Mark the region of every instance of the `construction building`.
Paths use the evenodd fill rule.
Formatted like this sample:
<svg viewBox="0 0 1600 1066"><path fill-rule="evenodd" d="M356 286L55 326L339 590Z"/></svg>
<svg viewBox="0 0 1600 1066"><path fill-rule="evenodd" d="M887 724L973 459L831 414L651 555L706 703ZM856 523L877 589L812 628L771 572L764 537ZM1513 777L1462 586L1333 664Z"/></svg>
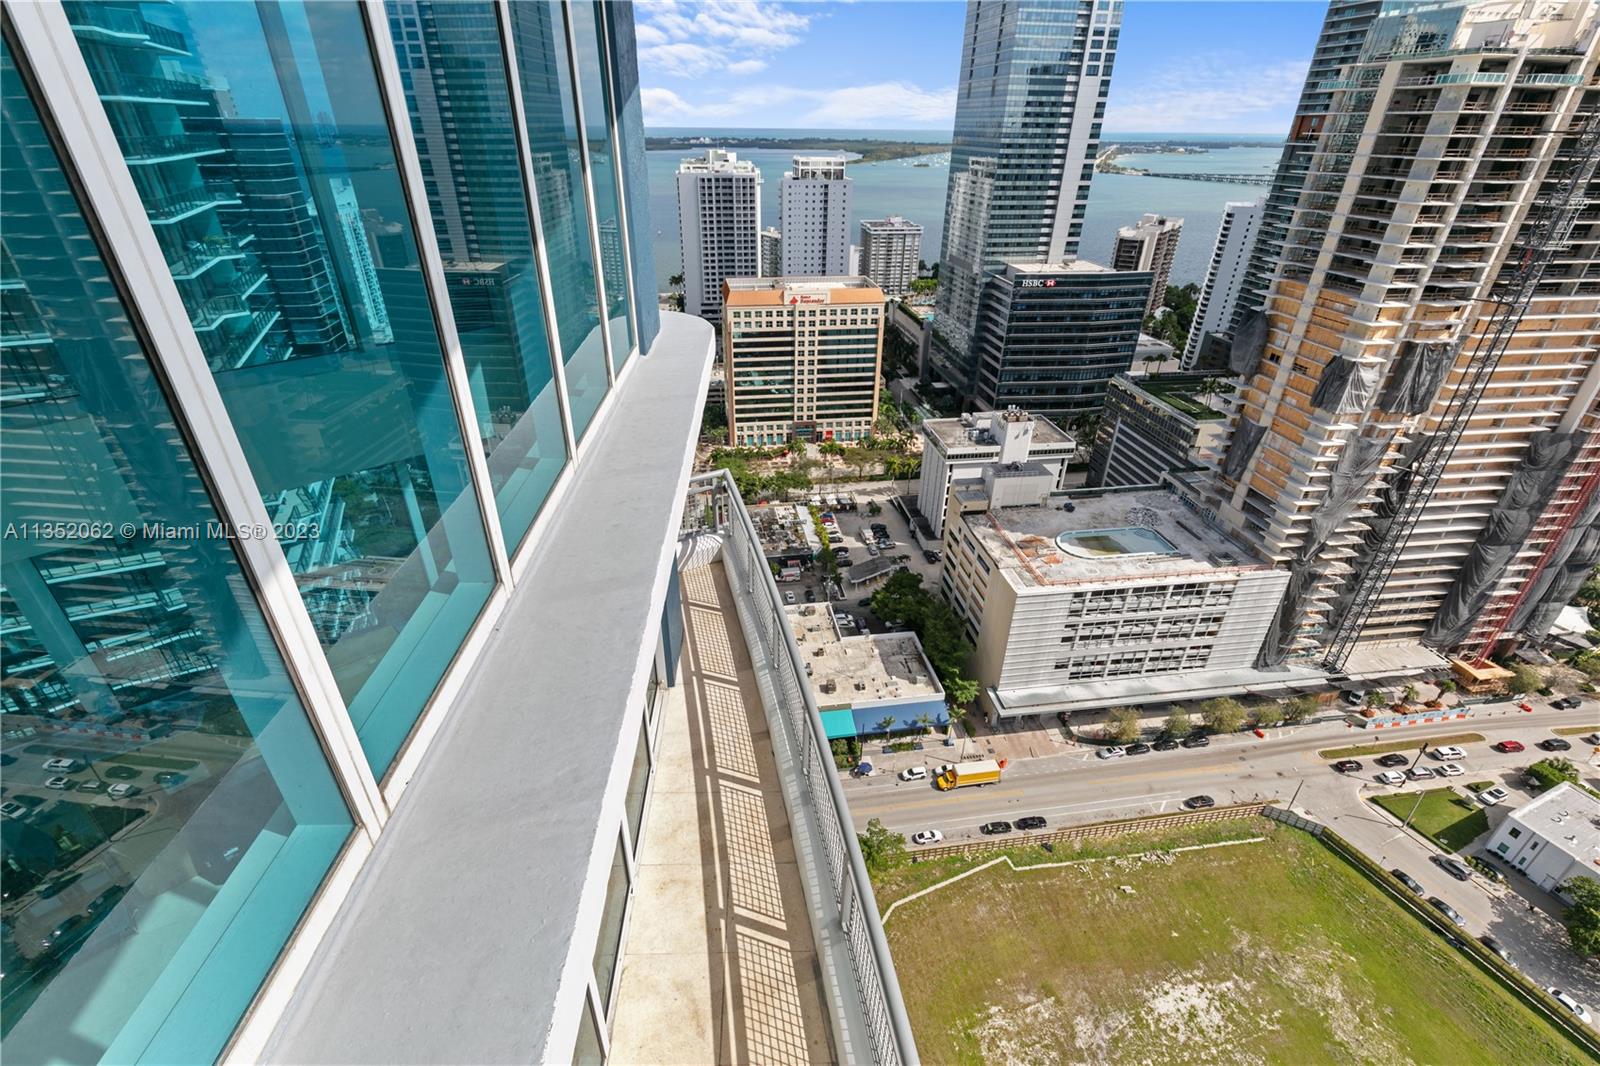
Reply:
<svg viewBox="0 0 1600 1066"><path fill-rule="evenodd" d="M1165 292L1183 226L1183 219L1145 213L1137 224L1119 228L1114 242L1111 267L1119 271L1147 271L1153 275L1146 306L1146 314L1153 314L1163 306Z"/></svg>
<svg viewBox="0 0 1600 1066"><path fill-rule="evenodd" d="M1463 2L1369 12L1357 57L1307 90L1295 138L1307 142L1304 176L1261 311L1248 317L1232 339L1229 369L1242 376L1237 421L1212 504L1225 522L1292 577L1278 620L1263 651L1264 663L1313 656L1346 673L1362 672L1367 651L1436 666L1442 654L1481 659L1496 636L1540 635L1600 556L1595 484L1600 459L1600 200L1594 183L1596 110L1600 110L1600 9L1585 0ZM1335 3L1326 29L1350 58L1349 27L1333 17L1362 7Z"/></svg>
<svg viewBox="0 0 1600 1066"><path fill-rule="evenodd" d="M916 507L919 517L913 526L919 537L929 542L942 535L945 504L952 481L980 478L984 468L992 464L1037 463L1052 473L1052 488L1062 488L1067 467L1078 453L1074 438L1049 420L1015 409L971 413L958 418L926 419L921 425L923 441L921 472Z"/></svg>
<svg viewBox="0 0 1600 1066"><path fill-rule="evenodd" d="M877 413L885 297L867 278L855 276L826 277L730 278L722 285L726 317L723 335L723 359L727 375L727 414L730 443L739 446L775 445L792 439L853 442L870 435Z"/></svg>
<svg viewBox="0 0 1600 1066"><path fill-rule="evenodd" d="M1160 374L1137 377L1125 373L1111 380L1090 457L1087 484L1095 488L1157 484L1168 471L1202 468L1214 470L1228 441L1233 385L1202 374Z"/></svg>

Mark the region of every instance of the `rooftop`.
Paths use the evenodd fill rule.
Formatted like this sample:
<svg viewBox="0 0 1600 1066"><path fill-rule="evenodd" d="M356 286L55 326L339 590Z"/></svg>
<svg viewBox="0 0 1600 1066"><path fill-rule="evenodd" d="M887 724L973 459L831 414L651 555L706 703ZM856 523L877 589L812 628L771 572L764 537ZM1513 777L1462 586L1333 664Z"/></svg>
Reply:
<svg viewBox="0 0 1600 1066"><path fill-rule="evenodd" d="M759 177L759 172L754 163L748 160L739 160L735 152L714 148L708 149L705 156L688 157L681 160L678 173L688 172L753 174Z"/></svg>
<svg viewBox="0 0 1600 1066"><path fill-rule="evenodd" d="M1585 864L1600 862L1600 799L1571 783L1562 783L1510 812L1508 817L1545 839L1552 846Z"/></svg>
<svg viewBox="0 0 1600 1066"><path fill-rule="evenodd" d="M941 696L943 691L922 652L918 639L910 633L841 636L828 604L809 604L785 609L791 628L808 671L817 703L824 710L870 702Z"/></svg>
<svg viewBox="0 0 1600 1066"><path fill-rule="evenodd" d="M797 504L775 503L751 507L750 514L765 553L769 555L779 555L805 551L814 555L821 551L821 543L815 532L814 522L806 506Z"/></svg>
<svg viewBox="0 0 1600 1066"><path fill-rule="evenodd" d="M1163 489L1050 494L1045 505L1001 508L968 517L976 536L1015 586L1030 587L1125 579L1157 579L1241 568L1254 569L1264 567L1251 553L1187 508L1175 492Z"/></svg>
<svg viewBox="0 0 1600 1066"><path fill-rule="evenodd" d="M1150 374L1137 379L1126 379L1130 385L1188 417L1199 420L1210 420L1227 418L1227 412L1209 404L1202 394L1206 380L1216 380L1214 376L1199 374L1180 374ZM1233 386L1227 383L1228 393L1212 396L1212 403L1226 403L1224 397L1231 394Z"/></svg>
<svg viewBox="0 0 1600 1066"><path fill-rule="evenodd" d="M981 412L957 418L928 419L923 422L924 431L945 448L960 447L999 448L999 441L989 430L989 420L998 412ZM1033 414L1033 447L1057 445L1072 445L1075 441L1071 435L1047 419Z"/></svg>
<svg viewBox="0 0 1600 1066"><path fill-rule="evenodd" d="M725 278L723 291L726 303L737 306L776 306L786 304L820 304L837 303L882 305L887 299L880 288L868 277L857 275L825 276L742 278Z"/></svg>

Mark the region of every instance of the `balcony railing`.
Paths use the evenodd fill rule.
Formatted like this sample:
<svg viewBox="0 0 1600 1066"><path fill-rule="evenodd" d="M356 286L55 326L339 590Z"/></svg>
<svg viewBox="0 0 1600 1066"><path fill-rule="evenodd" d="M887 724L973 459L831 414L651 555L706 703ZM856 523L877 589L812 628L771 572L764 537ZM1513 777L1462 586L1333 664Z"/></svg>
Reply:
<svg viewBox="0 0 1600 1066"><path fill-rule="evenodd" d="M691 478L683 519L683 536L705 535L720 542L720 555L728 571L773 733L783 733L807 810L789 811L795 834L813 834L812 848L796 847L800 863L813 865L806 881L826 888L826 897L808 899L819 941L841 942L854 980L854 999L840 1001L851 990L837 987L828 989L836 1025L853 1045L859 1037L870 1047L873 1062L890 1066L919 1060L873 893L818 708L806 678L806 666L795 641L753 523L727 470L721 470ZM827 933L837 930L842 940Z"/></svg>

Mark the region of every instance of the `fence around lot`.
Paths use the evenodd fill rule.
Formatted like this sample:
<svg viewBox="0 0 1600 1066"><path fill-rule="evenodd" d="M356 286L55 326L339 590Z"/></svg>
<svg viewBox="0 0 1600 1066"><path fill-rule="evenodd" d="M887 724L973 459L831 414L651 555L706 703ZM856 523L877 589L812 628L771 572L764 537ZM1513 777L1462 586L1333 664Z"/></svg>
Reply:
<svg viewBox="0 0 1600 1066"><path fill-rule="evenodd" d="M1055 830L1009 834L962 843L914 849L907 855L914 863L954 855L965 855L1025 846L1035 846L1118 836L1130 833L1185 827L1262 815L1270 806L1262 801L1230 806L1153 815L1107 822L1067 827Z"/></svg>

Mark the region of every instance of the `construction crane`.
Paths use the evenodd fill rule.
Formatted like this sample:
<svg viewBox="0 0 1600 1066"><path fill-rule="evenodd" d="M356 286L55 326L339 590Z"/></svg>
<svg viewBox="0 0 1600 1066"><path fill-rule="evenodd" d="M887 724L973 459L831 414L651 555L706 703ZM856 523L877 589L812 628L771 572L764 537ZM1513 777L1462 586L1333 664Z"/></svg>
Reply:
<svg viewBox="0 0 1600 1066"><path fill-rule="evenodd" d="M1460 440L1549 263L1572 232L1600 160L1600 109L1594 110L1579 129L1575 146L1549 195L1535 203L1508 260L1516 262L1514 272L1491 289L1492 310L1434 432L1425 439L1413 461L1409 482L1400 490L1393 519L1367 565L1357 577L1350 602L1328 643L1323 665L1332 672L1341 672Z"/></svg>
<svg viewBox="0 0 1600 1066"><path fill-rule="evenodd" d="M1484 636L1475 642L1472 650L1462 657L1467 661L1480 666L1487 662L1506 627L1517 614L1537 584L1539 578L1556 557L1567 536L1587 509L1600 485L1600 463L1596 463L1588 473L1579 475L1577 484L1561 509L1544 548L1534 566L1522 580L1515 596L1502 606L1494 608L1485 620L1488 628ZM1600 443L1600 431L1596 431L1580 455Z"/></svg>

